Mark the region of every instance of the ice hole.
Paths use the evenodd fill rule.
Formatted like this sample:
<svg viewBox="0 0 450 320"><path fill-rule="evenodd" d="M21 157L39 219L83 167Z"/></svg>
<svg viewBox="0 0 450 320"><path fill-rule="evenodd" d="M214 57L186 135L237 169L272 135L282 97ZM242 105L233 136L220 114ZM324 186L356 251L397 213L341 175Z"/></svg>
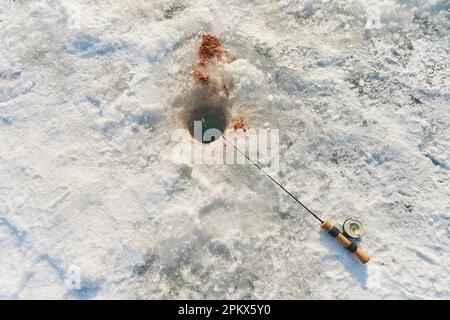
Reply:
<svg viewBox="0 0 450 320"><path fill-rule="evenodd" d="M222 136L227 126L228 119L225 107L212 100L210 101L206 100L200 102L186 114L186 125L192 137L198 141L204 143L209 143L215 141Z"/></svg>

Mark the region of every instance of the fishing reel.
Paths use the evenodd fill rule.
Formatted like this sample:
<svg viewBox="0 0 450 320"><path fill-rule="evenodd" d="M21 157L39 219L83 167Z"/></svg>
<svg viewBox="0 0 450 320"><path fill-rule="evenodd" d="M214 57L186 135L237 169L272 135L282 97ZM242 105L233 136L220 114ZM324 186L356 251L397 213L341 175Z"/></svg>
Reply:
<svg viewBox="0 0 450 320"><path fill-rule="evenodd" d="M343 222L343 234L347 237L349 237L353 239L359 239L362 235L364 232L364 230L361 222L354 218L349 218Z"/></svg>

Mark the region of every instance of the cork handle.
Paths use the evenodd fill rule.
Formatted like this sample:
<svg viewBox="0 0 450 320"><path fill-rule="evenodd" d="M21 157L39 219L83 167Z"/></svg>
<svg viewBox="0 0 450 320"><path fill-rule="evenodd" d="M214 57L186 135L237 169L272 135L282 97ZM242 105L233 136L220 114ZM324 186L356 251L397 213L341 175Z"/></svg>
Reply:
<svg viewBox="0 0 450 320"><path fill-rule="evenodd" d="M355 244L342 234L338 228L333 226L333 225L329 220L325 220L321 225L321 228L325 230L331 236L341 243L347 250L356 255L360 262L364 264L368 262L370 259L369 255L362 249Z"/></svg>

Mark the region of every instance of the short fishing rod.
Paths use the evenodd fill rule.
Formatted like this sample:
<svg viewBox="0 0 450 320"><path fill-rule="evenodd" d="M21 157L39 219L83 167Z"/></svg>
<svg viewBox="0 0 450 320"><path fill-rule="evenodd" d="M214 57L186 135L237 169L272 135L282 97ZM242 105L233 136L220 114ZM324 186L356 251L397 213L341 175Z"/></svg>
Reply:
<svg viewBox="0 0 450 320"><path fill-rule="evenodd" d="M241 154L252 164L262 172L267 177L279 187L286 193L295 201L299 204L321 223L321 228L327 232L330 236L334 238L344 247L350 252L354 254L359 260L363 264L367 263L370 259L369 255L362 249L349 239L335 226L328 220L324 220L322 219L285 188L274 178L264 170L254 161L245 153L240 150L224 136L221 137L228 143L237 151Z"/></svg>

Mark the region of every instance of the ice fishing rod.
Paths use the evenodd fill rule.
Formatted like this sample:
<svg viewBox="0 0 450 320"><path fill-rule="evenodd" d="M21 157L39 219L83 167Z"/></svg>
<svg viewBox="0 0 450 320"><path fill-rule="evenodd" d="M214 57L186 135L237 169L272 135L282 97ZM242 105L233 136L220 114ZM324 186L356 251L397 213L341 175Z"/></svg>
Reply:
<svg viewBox="0 0 450 320"><path fill-rule="evenodd" d="M245 153L240 150L224 136L221 137L241 154L252 164L262 172L267 177L279 187L306 210L315 218L321 223L321 228L327 232L330 236L334 238L344 247L350 252L354 254L359 260L363 264L367 263L370 259L369 255L362 249L349 239L335 226L328 220L324 220L322 219L285 188L274 178L264 170L254 161Z"/></svg>

